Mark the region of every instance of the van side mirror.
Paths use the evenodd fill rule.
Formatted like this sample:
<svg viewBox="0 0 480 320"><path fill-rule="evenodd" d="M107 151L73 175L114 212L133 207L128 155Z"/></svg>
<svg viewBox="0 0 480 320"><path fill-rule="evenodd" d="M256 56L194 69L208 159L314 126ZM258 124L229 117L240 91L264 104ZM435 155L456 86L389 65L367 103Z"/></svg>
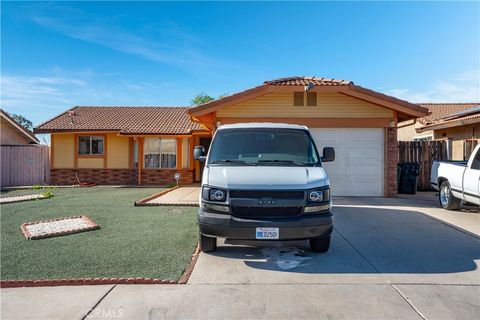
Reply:
<svg viewBox="0 0 480 320"><path fill-rule="evenodd" d="M194 160L200 160L201 162L205 162L206 160L205 152L205 148L202 146L195 146L194 149Z"/></svg>
<svg viewBox="0 0 480 320"><path fill-rule="evenodd" d="M330 162L335 160L335 151L333 147L324 147L323 150L323 156L321 157L321 161L324 162Z"/></svg>

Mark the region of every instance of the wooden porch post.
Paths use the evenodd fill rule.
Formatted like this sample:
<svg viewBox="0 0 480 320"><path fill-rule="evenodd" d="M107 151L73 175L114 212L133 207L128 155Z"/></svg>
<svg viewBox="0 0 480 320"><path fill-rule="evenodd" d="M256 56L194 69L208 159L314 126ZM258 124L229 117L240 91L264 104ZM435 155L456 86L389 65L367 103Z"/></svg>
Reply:
<svg viewBox="0 0 480 320"><path fill-rule="evenodd" d="M182 147L182 138L176 138L176 149L177 159L176 168L178 169L182 169L183 148Z"/></svg>
<svg viewBox="0 0 480 320"><path fill-rule="evenodd" d="M144 166L143 151L144 142L144 138L143 137L139 137L138 140L138 185L141 185L142 181L142 176L141 178L142 172L142 170Z"/></svg>

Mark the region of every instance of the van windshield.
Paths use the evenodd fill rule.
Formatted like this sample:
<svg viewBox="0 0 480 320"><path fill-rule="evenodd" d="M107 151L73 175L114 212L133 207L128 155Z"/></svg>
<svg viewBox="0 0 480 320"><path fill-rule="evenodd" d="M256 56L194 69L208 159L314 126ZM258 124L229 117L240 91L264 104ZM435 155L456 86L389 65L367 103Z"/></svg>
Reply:
<svg viewBox="0 0 480 320"><path fill-rule="evenodd" d="M318 153L308 131L296 129L259 128L257 129L227 129L218 131L212 143L209 153L209 164L233 165L294 166L311 166L320 164Z"/></svg>

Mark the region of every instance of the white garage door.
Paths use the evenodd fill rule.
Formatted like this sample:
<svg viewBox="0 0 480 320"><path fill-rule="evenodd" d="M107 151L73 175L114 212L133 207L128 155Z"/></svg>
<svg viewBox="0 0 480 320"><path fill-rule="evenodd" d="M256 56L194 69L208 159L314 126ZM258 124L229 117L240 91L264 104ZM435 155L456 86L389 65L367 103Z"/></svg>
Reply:
<svg viewBox="0 0 480 320"><path fill-rule="evenodd" d="M321 155L323 147L335 147L336 157L334 162L325 163L324 167L329 176L331 185L332 195L337 196L383 196L384 156L384 131L380 128L355 129L351 128L310 128L311 133L315 141Z"/></svg>

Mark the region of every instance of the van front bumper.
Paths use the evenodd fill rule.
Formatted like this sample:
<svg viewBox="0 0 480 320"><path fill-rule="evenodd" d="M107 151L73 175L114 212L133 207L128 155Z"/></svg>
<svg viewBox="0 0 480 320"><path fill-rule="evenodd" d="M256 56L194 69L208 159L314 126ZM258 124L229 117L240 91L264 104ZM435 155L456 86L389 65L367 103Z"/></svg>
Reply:
<svg viewBox="0 0 480 320"><path fill-rule="evenodd" d="M256 240L256 227L275 227L279 228L279 240L300 240L312 238L327 237L332 233L333 225L332 215L330 211L319 214L303 215L294 218L282 219L263 219L259 220L238 218L227 214L223 214L207 212L199 208L197 213L200 231L203 235L215 237L243 240Z"/></svg>

